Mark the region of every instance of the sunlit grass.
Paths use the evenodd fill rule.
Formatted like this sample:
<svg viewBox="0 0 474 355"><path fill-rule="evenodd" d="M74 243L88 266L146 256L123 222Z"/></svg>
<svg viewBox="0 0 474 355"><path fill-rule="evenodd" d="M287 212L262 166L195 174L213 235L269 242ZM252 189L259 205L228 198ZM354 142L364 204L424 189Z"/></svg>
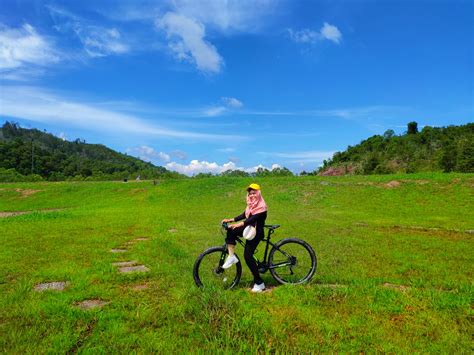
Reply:
<svg viewBox="0 0 474 355"><path fill-rule="evenodd" d="M0 189L0 211L30 211L23 215L0 219L0 352L91 351L95 352L208 351L345 351L391 351L466 352L471 350L473 283L472 267L474 259L473 234L466 232L474 229L473 174L415 174L385 176L269 178L259 180L269 207L268 223L282 223L274 238L299 237L310 243L318 254L318 269L311 284L296 287L280 286L263 295L252 295L246 288L251 285L251 276L245 265L240 286L234 291L200 290L195 287L191 269L196 258L206 247L223 244L218 224L221 219L241 213L245 205L245 187L252 179L216 178L196 180L166 180L155 186L150 182L105 182L1 184ZM118 273L112 262L135 260L151 269L148 273L126 275ZM34 284L50 281L69 281L66 291L33 292ZM74 304L86 299L100 299L111 303L99 310L81 311ZM125 254L113 254L108 251L121 246L129 248ZM18 189L39 190L25 198ZM127 246L137 236L151 239ZM277 285L268 273L263 276L268 285ZM394 179L400 186L390 188L385 185ZM237 248L242 260L242 248Z"/></svg>

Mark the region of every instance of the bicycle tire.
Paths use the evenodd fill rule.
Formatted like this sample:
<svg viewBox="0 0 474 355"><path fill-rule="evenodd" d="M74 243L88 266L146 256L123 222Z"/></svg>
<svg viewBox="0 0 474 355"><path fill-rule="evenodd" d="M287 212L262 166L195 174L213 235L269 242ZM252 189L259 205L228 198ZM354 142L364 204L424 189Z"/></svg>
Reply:
<svg viewBox="0 0 474 355"><path fill-rule="evenodd" d="M228 269L222 269L221 267L223 263L223 254L227 256L227 251L225 247L219 246L215 246L207 249L202 253L197 258L193 268L193 275L195 283L199 287L215 287L225 289L230 289L236 286L240 280L242 272L242 267L240 261Z"/></svg>
<svg viewBox="0 0 474 355"><path fill-rule="evenodd" d="M282 284L301 284L310 281L316 272L317 264L317 259L316 254L310 245L306 242L300 239L294 238L286 238L276 243L271 250L269 256L269 266L270 272L276 281ZM281 266L287 263L291 263L291 265ZM290 256L296 258L291 260Z"/></svg>

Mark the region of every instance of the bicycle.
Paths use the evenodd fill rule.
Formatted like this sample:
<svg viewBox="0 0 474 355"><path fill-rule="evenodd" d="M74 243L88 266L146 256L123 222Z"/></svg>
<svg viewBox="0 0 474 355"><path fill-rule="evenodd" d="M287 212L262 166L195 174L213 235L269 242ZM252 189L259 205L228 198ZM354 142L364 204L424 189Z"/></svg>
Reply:
<svg viewBox="0 0 474 355"><path fill-rule="evenodd" d="M293 238L286 238L274 243L270 240L271 236L280 225L264 225L268 230L267 236L261 241L265 243L265 250L262 262L254 256L261 274L265 273L269 271L274 279L281 284L298 284L309 282L312 278L316 270L317 264L317 260L315 252L309 244L301 239ZM230 289L238 285L242 272L242 266L240 261L228 269L222 269L223 265L228 253L226 243L222 246L215 246L207 249L199 255L195 262L193 269L193 274L195 282L198 287L218 287L226 289ZM223 223L221 227L222 235L228 228L228 223ZM239 237L237 240L243 247L244 243Z"/></svg>

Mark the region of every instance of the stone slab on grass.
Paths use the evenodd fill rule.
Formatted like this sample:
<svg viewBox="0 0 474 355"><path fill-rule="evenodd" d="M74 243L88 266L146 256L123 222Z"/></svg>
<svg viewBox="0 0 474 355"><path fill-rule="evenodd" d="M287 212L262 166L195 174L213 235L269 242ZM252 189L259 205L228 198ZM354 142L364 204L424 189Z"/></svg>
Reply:
<svg viewBox="0 0 474 355"><path fill-rule="evenodd" d="M85 300L81 302L76 303L75 305L79 308L85 310L101 308L110 303L99 299L93 299L89 300Z"/></svg>
<svg viewBox="0 0 474 355"><path fill-rule="evenodd" d="M115 248L113 249L111 249L110 252L113 253L122 253L127 252L127 249Z"/></svg>
<svg viewBox="0 0 474 355"><path fill-rule="evenodd" d="M129 261L117 262L112 263L113 266L121 267L132 266L137 264L137 261L131 260L133 261Z"/></svg>
<svg viewBox="0 0 474 355"><path fill-rule="evenodd" d="M60 281L58 282L54 282L42 283L38 284L34 287L34 291L38 292L42 292L47 290L62 291L69 285L69 282L64 281Z"/></svg>
<svg viewBox="0 0 474 355"><path fill-rule="evenodd" d="M149 272L150 270L150 269L143 265L138 265L136 266L132 266L122 267L118 270L122 273L126 273L141 272Z"/></svg>
<svg viewBox="0 0 474 355"><path fill-rule="evenodd" d="M151 238L143 237L137 237L139 238L135 238L134 241L147 241Z"/></svg>

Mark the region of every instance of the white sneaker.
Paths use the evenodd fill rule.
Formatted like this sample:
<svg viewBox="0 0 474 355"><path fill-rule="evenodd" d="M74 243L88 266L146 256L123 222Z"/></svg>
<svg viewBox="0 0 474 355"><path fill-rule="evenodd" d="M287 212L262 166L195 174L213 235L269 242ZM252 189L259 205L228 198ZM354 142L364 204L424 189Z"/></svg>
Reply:
<svg viewBox="0 0 474 355"><path fill-rule="evenodd" d="M239 262L239 260L235 255L229 255L226 259L223 265L222 266L223 269L227 269L231 267L233 265Z"/></svg>
<svg viewBox="0 0 474 355"><path fill-rule="evenodd" d="M252 288L251 292L258 293L263 292L261 291L265 290L265 285L263 282L260 284L254 284L253 288Z"/></svg>

